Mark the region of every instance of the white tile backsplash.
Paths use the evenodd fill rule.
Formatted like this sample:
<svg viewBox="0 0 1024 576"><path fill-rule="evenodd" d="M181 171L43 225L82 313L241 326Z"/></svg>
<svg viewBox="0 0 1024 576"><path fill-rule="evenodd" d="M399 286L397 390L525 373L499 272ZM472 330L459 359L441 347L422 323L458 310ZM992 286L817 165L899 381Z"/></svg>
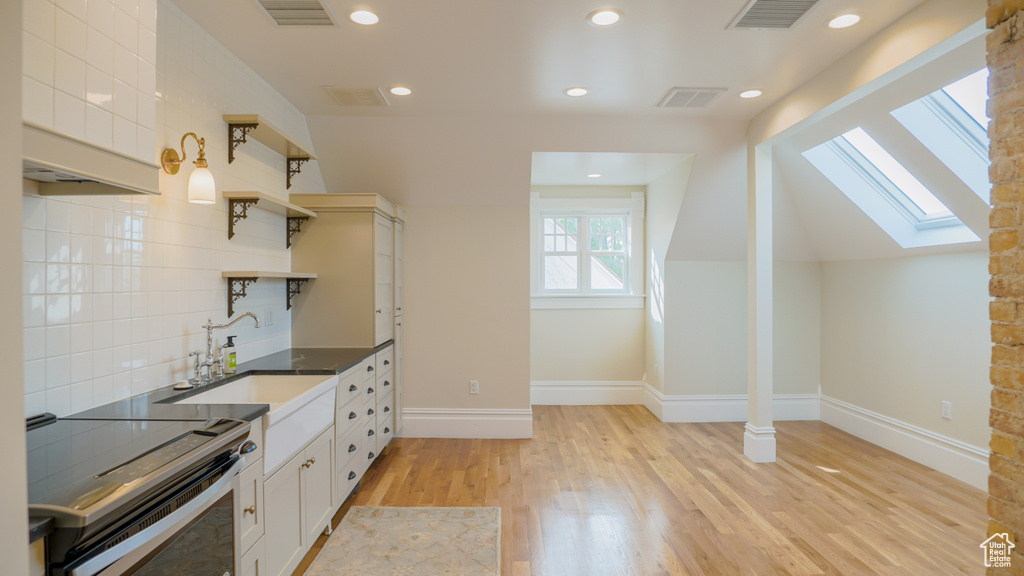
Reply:
<svg viewBox="0 0 1024 576"><path fill-rule="evenodd" d="M27 414L49 411L63 415L167 385L192 374L187 352L205 347L204 322L226 322L226 283L220 271L235 269L290 270L290 253L284 246L286 222L279 216L252 209L233 240L227 240L227 203L204 206L188 204L186 190L191 161L174 177L160 172L160 196L113 196L76 198L25 196L23 205L25 405ZM206 139L206 154L219 190L259 190L285 198L285 160L254 140L238 149L234 164L227 164L225 113L258 112L293 136L310 144L305 119L292 105L167 0L60 0L59 6L48 0L26 0L26 57L24 118L152 162L164 147L178 148L183 133L193 131ZM253 311L262 317L270 309L275 324L257 329L241 323L229 331L237 337L240 362L290 346L290 324L282 281L262 280L248 287L247 296L236 303L236 312ZM290 192L324 192L318 166L307 164ZM196 143L186 142L188 161L196 157ZM72 32L72 38L56 39L57 29ZM228 333L217 331L216 342L223 343ZM66 49L79 43L79 52Z"/></svg>

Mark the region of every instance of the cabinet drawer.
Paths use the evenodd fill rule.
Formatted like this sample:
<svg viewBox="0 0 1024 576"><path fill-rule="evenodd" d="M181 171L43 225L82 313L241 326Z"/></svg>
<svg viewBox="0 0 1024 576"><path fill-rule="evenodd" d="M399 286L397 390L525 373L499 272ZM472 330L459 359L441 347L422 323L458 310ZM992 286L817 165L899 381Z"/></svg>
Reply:
<svg viewBox="0 0 1024 576"><path fill-rule="evenodd" d="M374 379L376 375L375 364L375 356L370 356L361 362L359 366L359 373L363 375L364 382L366 381Z"/></svg>
<svg viewBox="0 0 1024 576"><path fill-rule="evenodd" d="M394 363L394 348L390 346L387 350L377 353L375 357L375 370L378 376L379 377L390 371L393 367Z"/></svg>
<svg viewBox="0 0 1024 576"><path fill-rule="evenodd" d="M266 566L266 555L263 541L259 540L249 551L244 553L240 561L240 576L268 576L269 572Z"/></svg>
<svg viewBox="0 0 1024 576"><path fill-rule="evenodd" d="M360 404L353 403L338 410L336 417L336 432L337 438L341 439L359 427L365 419L365 415Z"/></svg>
<svg viewBox="0 0 1024 576"><path fill-rule="evenodd" d="M336 459L338 463L338 470L352 466L356 458L362 453L364 444L362 428L355 429L344 438L340 439L337 444L337 454Z"/></svg>
<svg viewBox="0 0 1024 576"><path fill-rule="evenodd" d="M379 399L390 393L395 388L394 384L395 380L394 372L390 370L379 377L378 376L376 392Z"/></svg>
<svg viewBox="0 0 1024 576"><path fill-rule="evenodd" d="M376 452L378 456L384 449L388 443L394 436L394 417L390 417L384 420L383 424L378 425L376 437Z"/></svg>
<svg viewBox="0 0 1024 576"><path fill-rule="evenodd" d="M388 394L379 399L377 403L376 413L377 423L382 422L386 419L394 416L394 393Z"/></svg>
<svg viewBox="0 0 1024 576"><path fill-rule="evenodd" d="M363 379L360 371L353 371L343 378L339 378L339 383L337 391L337 405L339 409L354 401L361 396Z"/></svg>
<svg viewBox="0 0 1024 576"><path fill-rule="evenodd" d="M362 473L365 468L362 463L362 458L355 458L346 466L338 469L337 480L336 478L340 499L342 503L351 495L362 477Z"/></svg>
<svg viewBox="0 0 1024 576"><path fill-rule="evenodd" d="M253 465L248 467L241 472L240 477L238 512L240 541L243 555L264 535L264 520L263 501L264 491L262 471L262 461L259 466Z"/></svg>

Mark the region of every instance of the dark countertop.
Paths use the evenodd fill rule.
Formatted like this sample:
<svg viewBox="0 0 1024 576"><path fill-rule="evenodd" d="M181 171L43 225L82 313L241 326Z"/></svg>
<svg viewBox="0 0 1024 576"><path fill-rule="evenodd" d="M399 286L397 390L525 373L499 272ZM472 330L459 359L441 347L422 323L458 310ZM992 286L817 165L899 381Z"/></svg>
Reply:
<svg viewBox="0 0 1024 576"><path fill-rule="evenodd" d="M79 420L81 425L90 425L86 421L118 420L193 421L203 422L214 419L225 418L252 421L269 411L268 404L172 404L176 400L198 394L248 375L259 374L297 374L324 375L339 374L391 345L391 341L375 348L291 348L243 363L238 366L237 374L202 387L187 391L174 390L172 385L60 418L70 424ZM32 517L29 522L30 542L46 536L54 529L52 519Z"/></svg>
<svg viewBox="0 0 1024 576"><path fill-rule="evenodd" d="M171 402L201 393L245 376L255 374L338 374L357 364L367 357L391 345L391 341L375 348L292 348L239 364L236 375L187 391L174 390L172 385L71 415L64 418L79 420L171 420L204 421L220 418L226 418L252 421L269 411L269 405L262 404L175 404Z"/></svg>

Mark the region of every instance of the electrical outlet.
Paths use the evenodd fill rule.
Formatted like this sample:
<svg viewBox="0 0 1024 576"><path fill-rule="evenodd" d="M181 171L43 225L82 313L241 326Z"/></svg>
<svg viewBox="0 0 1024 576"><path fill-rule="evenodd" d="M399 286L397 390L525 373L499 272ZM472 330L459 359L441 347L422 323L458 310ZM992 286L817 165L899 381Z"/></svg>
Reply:
<svg viewBox="0 0 1024 576"><path fill-rule="evenodd" d="M264 316L262 324L269 327L274 325L273 313L273 309L270 307L266 307L264 311Z"/></svg>
<svg viewBox="0 0 1024 576"><path fill-rule="evenodd" d="M947 401L943 401L941 404L942 408L942 416L944 419L951 420L951 403Z"/></svg>
<svg viewBox="0 0 1024 576"><path fill-rule="evenodd" d="M472 394L479 394L479 381L473 380L472 379L469 383L469 393Z"/></svg>

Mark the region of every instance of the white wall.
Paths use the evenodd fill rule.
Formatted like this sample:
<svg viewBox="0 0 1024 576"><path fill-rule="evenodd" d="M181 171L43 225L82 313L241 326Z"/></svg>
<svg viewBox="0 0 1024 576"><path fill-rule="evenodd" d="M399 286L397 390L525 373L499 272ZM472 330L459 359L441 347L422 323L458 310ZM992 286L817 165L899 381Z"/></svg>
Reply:
<svg viewBox="0 0 1024 576"><path fill-rule="evenodd" d="M530 381L563 382L641 382L644 371L644 309L594 309L576 310L565 309L561 310L530 310Z"/></svg>
<svg viewBox="0 0 1024 576"><path fill-rule="evenodd" d="M979 447L987 446L990 435L988 424L989 386L988 255L977 253L860 261L822 263L822 395ZM943 400L952 402L952 421L941 418L940 404Z"/></svg>
<svg viewBox="0 0 1024 576"><path fill-rule="evenodd" d="M694 161L691 157L647 186L646 204L645 257L646 290L645 309L645 383L664 393L665 355L665 328L666 288L665 279L666 257Z"/></svg>
<svg viewBox="0 0 1024 576"><path fill-rule="evenodd" d="M228 241L226 201L208 207L186 203L189 165L176 177L160 172L160 196L86 197L39 197L31 194L34 184L27 181L22 220L24 271L25 412L31 414L48 411L63 415L166 385L190 374L186 353L206 346L201 326L210 317L218 324L226 321L226 282L220 277L223 270L290 270L290 255L285 246L285 221L282 217L254 209L236 226L236 237ZM234 164L227 163L227 129L222 114L258 112L300 141L310 142L303 115L167 0L159 2L156 45L156 145L147 158L154 162L163 146L177 147L184 132L194 131L206 139L207 157L219 190L257 190L285 198L285 160L254 140L238 148ZM236 333L240 362L290 346L290 327L282 281L261 280L248 288L248 296L236 303L236 312L253 311L265 321L257 331L244 321L216 339ZM291 192L323 192L323 183L315 163L309 163L295 179ZM186 142L186 153L194 158L196 142ZM61 14L62 9L50 3L44 11ZM48 0L29 0L29 5L46 4ZM266 322L269 310L274 325Z"/></svg>
<svg viewBox="0 0 1024 576"><path fill-rule="evenodd" d="M821 263L815 262L774 261L774 325L773 372L774 394L817 394L821 378Z"/></svg>
<svg viewBox="0 0 1024 576"><path fill-rule="evenodd" d="M21 50L22 6L20 2L0 2L0 53L6 57L0 58L0 188L9 192L0 196L0 237L6 249L0 252L0 266L5 272L0 279L0 315L7 320L0 325L0 360L5 368L5 379L0 389L0 457L3 465L0 469L0 539L0 556L3 560L3 573L19 576L28 573L27 500L26 450L22 387L20 307L21 301L20 259L21 231L20 225L21 199L15 192L21 183Z"/></svg>
<svg viewBox="0 0 1024 576"><path fill-rule="evenodd" d="M404 355L404 406L419 409L530 409L529 208L525 205L518 207L406 206L405 243L405 280L403 326L406 345ZM468 380L479 380L479 395L468 395Z"/></svg>
<svg viewBox="0 0 1024 576"><path fill-rule="evenodd" d="M666 264L665 379L664 395L712 395L745 394L747 378L746 345L746 262L694 262L669 260Z"/></svg>

